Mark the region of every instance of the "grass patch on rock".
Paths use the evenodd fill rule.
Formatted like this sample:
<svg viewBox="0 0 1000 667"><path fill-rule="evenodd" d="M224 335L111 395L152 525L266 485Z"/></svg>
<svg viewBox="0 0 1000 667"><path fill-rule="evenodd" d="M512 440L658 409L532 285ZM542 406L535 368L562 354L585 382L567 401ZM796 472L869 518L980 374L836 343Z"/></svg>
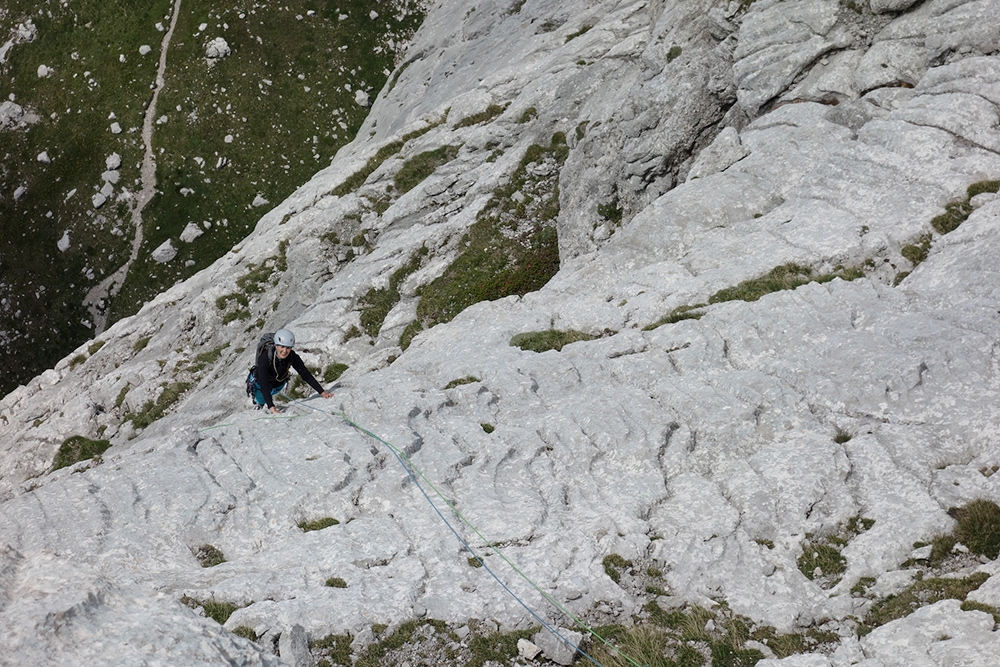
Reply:
<svg viewBox="0 0 1000 667"><path fill-rule="evenodd" d="M187 596L183 596L180 601L193 609L202 608L206 617L211 618L221 625L225 624L229 618L240 606L228 602L212 600L200 600Z"/></svg>
<svg viewBox="0 0 1000 667"><path fill-rule="evenodd" d="M214 546L209 544L205 544L192 551L195 557L203 568L213 567L226 562L226 558L221 550Z"/></svg>
<svg viewBox="0 0 1000 667"><path fill-rule="evenodd" d="M487 108L482 111L463 118L454 125L455 129L481 124L491 121L503 113L507 105L490 104Z"/></svg>
<svg viewBox="0 0 1000 667"><path fill-rule="evenodd" d="M325 517L319 519L308 521L301 521L296 525L304 532L308 532L320 530L337 525L340 523L337 519L330 517Z"/></svg>
<svg viewBox="0 0 1000 667"><path fill-rule="evenodd" d="M138 413L129 413L123 417L122 421L132 421L134 427L138 429L145 428L165 415L168 411L193 384L189 382L179 381L164 386L157 399L147 401Z"/></svg>
<svg viewBox="0 0 1000 667"><path fill-rule="evenodd" d="M382 288L371 287L358 301L361 308L360 319L361 326L367 334L373 338L377 337L386 317L401 298L399 288L403 281L420 268L423 259L428 253L427 247L423 246L412 254L406 263L391 274L386 287Z"/></svg>
<svg viewBox="0 0 1000 667"><path fill-rule="evenodd" d="M412 189L429 176L439 167L453 160L457 156L460 146L446 145L433 150L423 152L407 160L394 177L394 184L398 194L402 195Z"/></svg>
<svg viewBox="0 0 1000 667"><path fill-rule="evenodd" d="M996 193L1000 188L1000 180L986 180L969 185L964 199L953 201L945 205L945 212L931 219L931 225L938 233L943 235L955 230L966 220L973 211L970 201L976 194L987 193Z"/></svg>
<svg viewBox="0 0 1000 667"><path fill-rule="evenodd" d="M104 453L111 445L109 440L91 439L81 435L75 435L66 439L59 448L53 460L52 471L66 467L83 460L91 459Z"/></svg>
<svg viewBox="0 0 1000 667"><path fill-rule="evenodd" d="M417 308L417 320L404 334L406 344L419 331L451 320L463 310L478 302L498 299L511 295L523 295L543 287L559 268L558 244L555 221L559 211L558 175L569 151L564 134L556 133L549 146L532 145L528 148L510 181L495 193L458 245L459 253L442 274L424 287Z"/></svg>
<svg viewBox="0 0 1000 667"><path fill-rule="evenodd" d="M873 519L857 516L850 519L831 533L819 536L808 534L802 544L802 553L797 560L798 569L809 579L817 583L824 588L829 588L837 584L846 570L847 562L841 552L851 539L868 530L875 524Z"/></svg>
<svg viewBox="0 0 1000 667"><path fill-rule="evenodd" d="M594 340L597 336L574 330L564 331L552 329L544 331L518 333L510 339L510 345L528 351L541 353L550 350L560 351L564 346L574 342Z"/></svg>
<svg viewBox="0 0 1000 667"><path fill-rule="evenodd" d="M816 276L810 267L793 263L789 263L776 267L762 276L744 281L732 287L722 289L708 298L710 304L736 300L753 302L770 293L785 290L791 290L811 282L825 283L837 278L850 281L864 276L862 269L841 267L832 272Z"/></svg>
<svg viewBox="0 0 1000 667"><path fill-rule="evenodd" d="M685 320L693 319L698 320L706 313L702 310L707 304L697 304L695 305L683 305L676 308L653 323L642 328L646 331L651 330L667 324L671 324Z"/></svg>

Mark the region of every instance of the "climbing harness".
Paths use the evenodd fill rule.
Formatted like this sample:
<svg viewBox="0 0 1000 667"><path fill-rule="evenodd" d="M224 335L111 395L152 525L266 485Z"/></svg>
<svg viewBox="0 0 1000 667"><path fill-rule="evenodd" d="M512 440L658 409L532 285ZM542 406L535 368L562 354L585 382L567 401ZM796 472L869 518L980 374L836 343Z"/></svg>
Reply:
<svg viewBox="0 0 1000 667"><path fill-rule="evenodd" d="M418 480L418 475L442 502L478 537L515 572L548 601L590 635L598 639L608 648L635 667L644 667L623 653L607 640L575 616L551 596L544 591L513 563L465 517L459 511L423 474L401 450L369 430L361 426L342 413L325 411L285 395L292 404L314 411L329 417L338 417L354 429L382 444L390 450L415 485L440 518L464 547L504 590L542 625L566 645L598 667L605 667L580 647L565 637L544 620L508 587L452 525L444 515Z"/></svg>

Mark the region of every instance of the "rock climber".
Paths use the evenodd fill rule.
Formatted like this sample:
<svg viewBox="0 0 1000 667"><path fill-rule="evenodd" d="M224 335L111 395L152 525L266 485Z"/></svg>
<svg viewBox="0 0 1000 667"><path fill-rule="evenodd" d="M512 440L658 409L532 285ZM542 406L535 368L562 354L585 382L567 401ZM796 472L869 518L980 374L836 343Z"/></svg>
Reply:
<svg viewBox="0 0 1000 667"><path fill-rule="evenodd" d="M325 390L309 371L302 360L294 351L295 337L289 329L281 329L273 334L273 343L269 344L265 339L258 347L258 353L254 367L251 371L253 398L258 410L265 407L275 414L281 412L274 404L273 397L285 387L289 379L289 369L291 368L323 398L332 398L333 394Z"/></svg>

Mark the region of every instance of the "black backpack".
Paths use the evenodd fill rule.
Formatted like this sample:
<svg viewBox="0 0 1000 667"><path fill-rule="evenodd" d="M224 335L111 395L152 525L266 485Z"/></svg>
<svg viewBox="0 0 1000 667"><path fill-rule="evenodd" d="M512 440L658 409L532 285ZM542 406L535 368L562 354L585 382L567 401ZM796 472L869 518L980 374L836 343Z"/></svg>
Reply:
<svg viewBox="0 0 1000 667"><path fill-rule="evenodd" d="M246 382L246 392L248 396L252 398L254 396L256 380L255 375L256 360L260 357L261 351L266 348L269 348L269 356L273 354L274 342L274 332L269 332L262 335L257 344L254 357L254 364L250 367Z"/></svg>

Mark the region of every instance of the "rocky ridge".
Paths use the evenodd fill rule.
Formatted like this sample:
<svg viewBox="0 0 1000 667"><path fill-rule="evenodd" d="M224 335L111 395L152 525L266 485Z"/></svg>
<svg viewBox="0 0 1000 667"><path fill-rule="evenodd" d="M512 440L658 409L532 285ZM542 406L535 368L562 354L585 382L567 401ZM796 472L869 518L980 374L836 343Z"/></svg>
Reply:
<svg viewBox="0 0 1000 667"><path fill-rule="evenodd" d="M541 590L578 616L606 607L622 620L641 613L644 600L608 577L601 560L611 554L655 564L663 571L664 605L726 603L733 612L784 631L824 625L840 637L830 651L763 661L770 665L990 664L998 643L991 615L942 600L859 638L856 626L873 601L851 592L866 577L880 595L896 594L915 580L914 547L954 527L947 510L979 498L1000 501L997 333L999 199L987 191L971 198L968 217L955 230L931 223L971 186L1000 177L1000 2L854 3L830 2L452 2L431 7L405 61L375 101L364 129L330 166L261 219L255 232L217 264L178 285L0 402L0 514L2 653L31 665L59 659L118 660L92 646L149 646L146 655L274 665L265 648L230 635L176 602L182 598L234 603L226 628L249 627L257 637L351 633L359 645L371 640L371 626L428 617L459 625L472 617L522 629L536 621L466 554L397 462L390 445L406 456L479 531L459 529L477 553L494 545L539 587L532 590L499 563L495 570L531 608L562 624ZM497 205L492 196L523 171L522 203L557 194L559 270L543 289L476 304L401 343L431 282L455 265L471 227ZM241 387L257 333L286 325L294 329L310 365L347 364L332 401L295 404L279 419L248 410ZM865 519L842 548L846 568L838 579L801 571L800 558L813 540ZM720 293L778 268L794 266L805 285L756 298L721 299ZM59 444L74 434L111 442L98 458L50 471ZM540 354L510 345L512 336L549 330L583 332L588 338ZM1000 607L996 561L968 561L954 576L988 575L969 600ZM447 146L458 150L411 188L397 177L418 157ZM373 287L399 293L371 334L363 316ZM195 554L203 544L220 549L227 562L203 569ZM561 157L523 161L549 146L566 145ZM307 532L298 525L328 516L339 524ZM282 661L309 660L289 639ZM381 438L382 443L344 422L341 413Z"/></svg>

